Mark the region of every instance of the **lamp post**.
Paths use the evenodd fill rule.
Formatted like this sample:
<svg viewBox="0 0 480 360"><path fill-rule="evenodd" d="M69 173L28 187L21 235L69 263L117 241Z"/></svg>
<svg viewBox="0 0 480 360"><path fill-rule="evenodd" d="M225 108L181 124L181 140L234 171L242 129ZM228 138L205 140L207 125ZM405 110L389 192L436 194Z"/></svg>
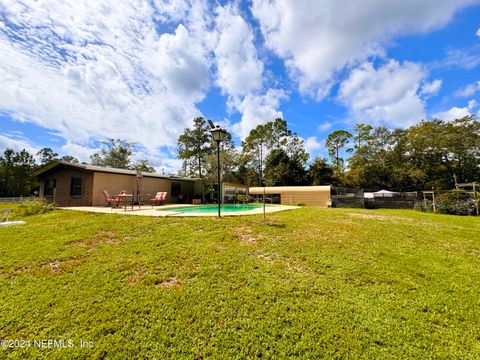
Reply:
<svg viewBox="0 0 480 360"><path fill-rule="evenodd" d="M213 128L210 131L212 135L212 137L217 144L217 189L218 211L218 216L220 219L221 215L221 191L220 168L220 144L224 139L227 133L227 132L218 125Z"/></svg>

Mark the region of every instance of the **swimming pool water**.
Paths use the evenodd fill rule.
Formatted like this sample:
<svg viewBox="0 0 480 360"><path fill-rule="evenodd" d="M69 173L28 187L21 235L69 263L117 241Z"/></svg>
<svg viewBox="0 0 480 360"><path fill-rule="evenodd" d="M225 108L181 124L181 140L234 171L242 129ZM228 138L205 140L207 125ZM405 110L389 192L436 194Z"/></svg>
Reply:
<svg viewBox="0 0 480 360"><path fill-rule="evenodd" d="M163 211L181 213L216 213L218 210L218 205L198 205L200 206L179 207L160 209L157 210ZM224 213L231 212L238 212L254 210L262 207L262 205L246 204L225 204L221 206L221 213L226 212Z"/></svg>

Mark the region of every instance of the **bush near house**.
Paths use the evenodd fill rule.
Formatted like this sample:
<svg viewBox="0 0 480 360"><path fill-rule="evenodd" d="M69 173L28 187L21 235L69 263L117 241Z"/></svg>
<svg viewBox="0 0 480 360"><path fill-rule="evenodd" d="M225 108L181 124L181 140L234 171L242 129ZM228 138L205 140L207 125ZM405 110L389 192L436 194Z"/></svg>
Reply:
<svg viewBox="0 0 480 360"><path fill-rule="evenodd" d="M453 190L453 191L441 194L437 196L436 201L436 206L439 213L454 215L475 215L475 200L472 195L466 192L457 190Z"/></svg>
<svg viewBox="0 0 480 360"><path fill-rule="evenodd" d="M16 218L21 218L36 215L43 214L52 210L55 208L54 204L50 204L44 199L35 199L37 200L22 203L18 204L15 208L13 215Z"/></svg>

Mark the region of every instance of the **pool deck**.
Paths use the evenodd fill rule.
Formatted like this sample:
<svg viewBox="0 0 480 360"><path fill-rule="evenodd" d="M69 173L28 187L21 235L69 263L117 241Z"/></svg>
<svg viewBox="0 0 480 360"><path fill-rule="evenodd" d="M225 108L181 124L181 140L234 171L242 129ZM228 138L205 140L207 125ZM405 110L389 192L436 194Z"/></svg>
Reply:
<svg viewBox="0 0 480 360"><path fill-rule="evenodd" d="M58 209L81 211L110 214L131 215L161 217L216 217L218 213L196 213L194 212L184 213L168 211L162 211L163 209L185 207L193 207L198 205L175 204L169 205L157 206L153 208L150 206L145 206L139 209L135 206L133 210L127 207L126 211L122 208L114 208L98 206L70 207L61 207ZM263 214L263 208L262 207L251 210L238 212L222 212L221 215L226 216L256 215ZM265 209L265 213L271 213L288 210L291 210L299 208L298 206L276 205L267 205Z"/></svg>

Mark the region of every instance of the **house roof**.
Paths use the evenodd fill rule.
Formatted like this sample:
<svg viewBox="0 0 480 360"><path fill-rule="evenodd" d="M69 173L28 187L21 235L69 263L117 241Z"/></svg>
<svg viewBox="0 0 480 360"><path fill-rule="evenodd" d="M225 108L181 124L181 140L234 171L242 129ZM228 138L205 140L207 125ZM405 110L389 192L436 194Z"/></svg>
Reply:
<svg viewBox="0 0 480 360"><path fill-rule="evenodd" d="M116 174L131 175L137 176L137 171L135 170L122 169L118 168L104 167L84 164L76 163L72 163L60 160L54 160L34 172L32 175L37 177L59 166L64 167L75 168L95 172L103 172ZM161 178L173 180L194 181L201 179L177 176L172 174L166 174L154 173L142 172L142 177L148 177Z"/></svg>

